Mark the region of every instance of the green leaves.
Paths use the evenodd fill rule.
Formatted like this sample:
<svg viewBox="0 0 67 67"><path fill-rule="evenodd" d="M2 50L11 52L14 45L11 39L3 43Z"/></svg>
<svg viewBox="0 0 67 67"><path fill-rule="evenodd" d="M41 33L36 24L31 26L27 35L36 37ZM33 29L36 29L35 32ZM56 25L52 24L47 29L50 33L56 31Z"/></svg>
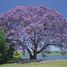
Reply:
<svg viewBox="0 0 67 67"><path fill-rule="evenodd" d="M5 35L3 30L0 30L0 45L5 43Z"/></svg>
<svg viewBox="0 0 67 67"><path fill-rule="evenodd" d="M5 35L3 30L0 30L0 53L4 53L6 45L6 40Z"/></svg>
<svg viewBox="0 0 67 67"><path fill-rule="evenodd" d="M17 59L17 58L21 58L21 52L17 51L15 51L13 55L13 57Z"/></svg>
<svg viewBox="0 0 67 67"><path fill-rule="evenodd" d="M9 59L7 57L8 51L8 45L6 40L6 36L4 30L0 30L0 59L3 59L1 61L5 62Z"/></svg>

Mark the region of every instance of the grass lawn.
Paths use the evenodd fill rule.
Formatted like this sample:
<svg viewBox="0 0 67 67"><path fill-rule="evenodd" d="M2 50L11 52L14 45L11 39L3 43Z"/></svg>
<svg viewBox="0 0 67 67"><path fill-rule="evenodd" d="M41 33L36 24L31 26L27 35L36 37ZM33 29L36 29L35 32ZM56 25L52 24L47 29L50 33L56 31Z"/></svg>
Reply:
<svg viewBox="0 0 67 67"><path fill-rule="evenodd" d="M6 64L0 65L0 67L67 67L67 60L63 60L61 61L47 61L39 63L40 62L33 62L25 64Z"/></svg>

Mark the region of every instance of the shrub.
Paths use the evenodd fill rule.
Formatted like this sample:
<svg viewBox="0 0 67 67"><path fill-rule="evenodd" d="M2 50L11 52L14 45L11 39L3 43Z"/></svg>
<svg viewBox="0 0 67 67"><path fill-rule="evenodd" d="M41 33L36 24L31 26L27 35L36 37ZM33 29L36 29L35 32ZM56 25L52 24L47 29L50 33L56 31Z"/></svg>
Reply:
<svg viewBox="0 0 67 67"><path fill-rule="evenodd" d="M3 63L7 61L6 55L7 53L8 48L6 43L6 39L5 35L4 30L0 30L0 63Z"/></svg>
<svg viewBox="0 0 67 67"><path fill-rule="evenodd" d="M17 59L19 58L20 60L21 56L21 52L17 51L15 51L13 55L14 58Z"/></svg>
<svg viewBox="0 0 67 67"><path fill-rule="evenodd" d="M13 45L9 45L9 42L8 44L7 40L4 30L0 30L0 64L3 63L5 63L9 61L7 60L12 60L14 51Z"/></svg>

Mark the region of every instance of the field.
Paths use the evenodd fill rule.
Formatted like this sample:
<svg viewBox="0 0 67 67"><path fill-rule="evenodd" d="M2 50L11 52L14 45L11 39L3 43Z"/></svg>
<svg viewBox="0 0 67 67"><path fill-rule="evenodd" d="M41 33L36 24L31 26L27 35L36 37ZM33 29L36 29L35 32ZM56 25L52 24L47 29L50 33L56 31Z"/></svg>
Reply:
<svg viewBox="0 0 67 67"><path fill-rule="evenodd" d="M59 55L57 56L61 55L61 52L50 52L52 53L48 53L45 55L54 56ZM63 54L66 55L67 55L67 51L66 53Z"/></svg>
<svg viewBox="0 0 67 67"><path fill-rule="evenodd" d="M6 64L0 65L0 67L67 67L67 60L61 60L63 61L57 60L59 61L50 61L38 62L33 62L25 64Z"/></svg>

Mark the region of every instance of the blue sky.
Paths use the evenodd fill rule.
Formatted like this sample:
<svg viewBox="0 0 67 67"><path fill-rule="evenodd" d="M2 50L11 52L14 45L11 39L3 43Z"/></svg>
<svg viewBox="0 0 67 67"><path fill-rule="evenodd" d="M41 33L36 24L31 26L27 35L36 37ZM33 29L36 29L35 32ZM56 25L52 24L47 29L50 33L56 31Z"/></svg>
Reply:
<svg viewBox="0 0 67 67"><path fill-rule="evenodd" d="M23 5L24 6L31 5L36 6L45 5L51 8L54 8L58 11L67 19L67 0L0 0L0 14L4 12L6 12L12 8L14 8L18 5Z"/></svg>

